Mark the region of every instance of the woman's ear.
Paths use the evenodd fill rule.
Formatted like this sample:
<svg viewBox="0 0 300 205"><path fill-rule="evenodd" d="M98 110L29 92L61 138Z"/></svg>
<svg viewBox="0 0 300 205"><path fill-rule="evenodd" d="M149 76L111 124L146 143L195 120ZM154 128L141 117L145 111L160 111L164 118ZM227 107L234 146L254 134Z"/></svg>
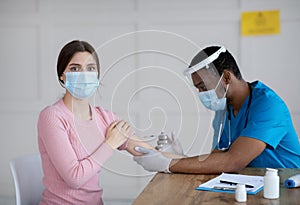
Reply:
<svg viewBox="0 0 300 205"><path fill-rule="evenodd" d="M62 74L59 79L64 83L65 83L65 80Z"/></svg>

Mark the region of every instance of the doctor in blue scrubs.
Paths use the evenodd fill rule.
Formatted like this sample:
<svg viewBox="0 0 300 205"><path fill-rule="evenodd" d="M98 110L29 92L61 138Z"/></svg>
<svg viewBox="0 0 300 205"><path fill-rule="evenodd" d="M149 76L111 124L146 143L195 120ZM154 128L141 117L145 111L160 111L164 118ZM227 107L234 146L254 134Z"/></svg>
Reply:
<svg viewBox="0 0 300 205"><path fill-rule="evenodd" d="M209 46L199 52L193 59L188 69L185 70L185 74L190 78L199 95L199 99L207 109L215 111L215 117L213 121L214 133L213 148L215 149L208 155L203 155L178 159L170 159L165 157L159 152L151 151L143 155L134 158L135 161L149 171L159 172L194 173L208 174L226 172L237 172L245 167L294 168L300 168L300 144L288 108L284 102L271 88L259 81L251 82L251 83L244 80L236 62L234 58L224 46Z"/></svg>

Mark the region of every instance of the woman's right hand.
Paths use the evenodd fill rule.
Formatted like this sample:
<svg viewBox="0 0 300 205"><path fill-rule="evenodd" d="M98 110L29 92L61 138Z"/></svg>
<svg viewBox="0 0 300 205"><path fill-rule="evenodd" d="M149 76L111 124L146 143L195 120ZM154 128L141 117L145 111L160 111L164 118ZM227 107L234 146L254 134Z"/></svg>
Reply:
<svg viewBox="0 0 300 205"><path fill-rule="evenodd" d="M121 120L122 121L116 121L112 123L111 124L108 129L106 135L106 143L112 147L114 149L118 148L119 147L124 143L125 143L127 139L131 137L133 134L133 132L129 123L125 121Z"/></svg>

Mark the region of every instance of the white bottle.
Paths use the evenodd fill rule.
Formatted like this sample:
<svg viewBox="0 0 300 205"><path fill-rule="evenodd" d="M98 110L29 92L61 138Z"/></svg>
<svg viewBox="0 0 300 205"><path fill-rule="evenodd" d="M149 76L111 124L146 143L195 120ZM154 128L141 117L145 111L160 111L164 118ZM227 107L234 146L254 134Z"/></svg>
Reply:
<svg viewBox="0 0 300 205"><path fill-rule="evenodd" d="M235 196L235 200L238 202L246 202L247 200L247 194L245 184L238 184L236 185Z"/></svg>
<svg viewBox="0 0 300 205"><path fill-rule="evenodd" d="M276 169L266 168L266 172L264 178L264 192L263 194L264 198L271 199L275 199L279 198L279 189L280 183L278 174L278 170Z"/></svg>

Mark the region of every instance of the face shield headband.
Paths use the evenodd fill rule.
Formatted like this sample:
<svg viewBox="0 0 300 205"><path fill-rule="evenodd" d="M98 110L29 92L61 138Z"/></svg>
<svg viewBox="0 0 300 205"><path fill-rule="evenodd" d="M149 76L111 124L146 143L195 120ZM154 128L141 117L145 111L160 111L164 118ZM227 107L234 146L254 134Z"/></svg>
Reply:
<svg viewBox="0 0 300 205"><path fill-rule="evenodd" d="M220 54L226 52L226 50L224 46L221 47L221 48L211 55L207 57L207 58L195 65L185 70L184 73L185 76L190 75L195 72L205 67L208 68L208 65L218 58Z"/></svg>

